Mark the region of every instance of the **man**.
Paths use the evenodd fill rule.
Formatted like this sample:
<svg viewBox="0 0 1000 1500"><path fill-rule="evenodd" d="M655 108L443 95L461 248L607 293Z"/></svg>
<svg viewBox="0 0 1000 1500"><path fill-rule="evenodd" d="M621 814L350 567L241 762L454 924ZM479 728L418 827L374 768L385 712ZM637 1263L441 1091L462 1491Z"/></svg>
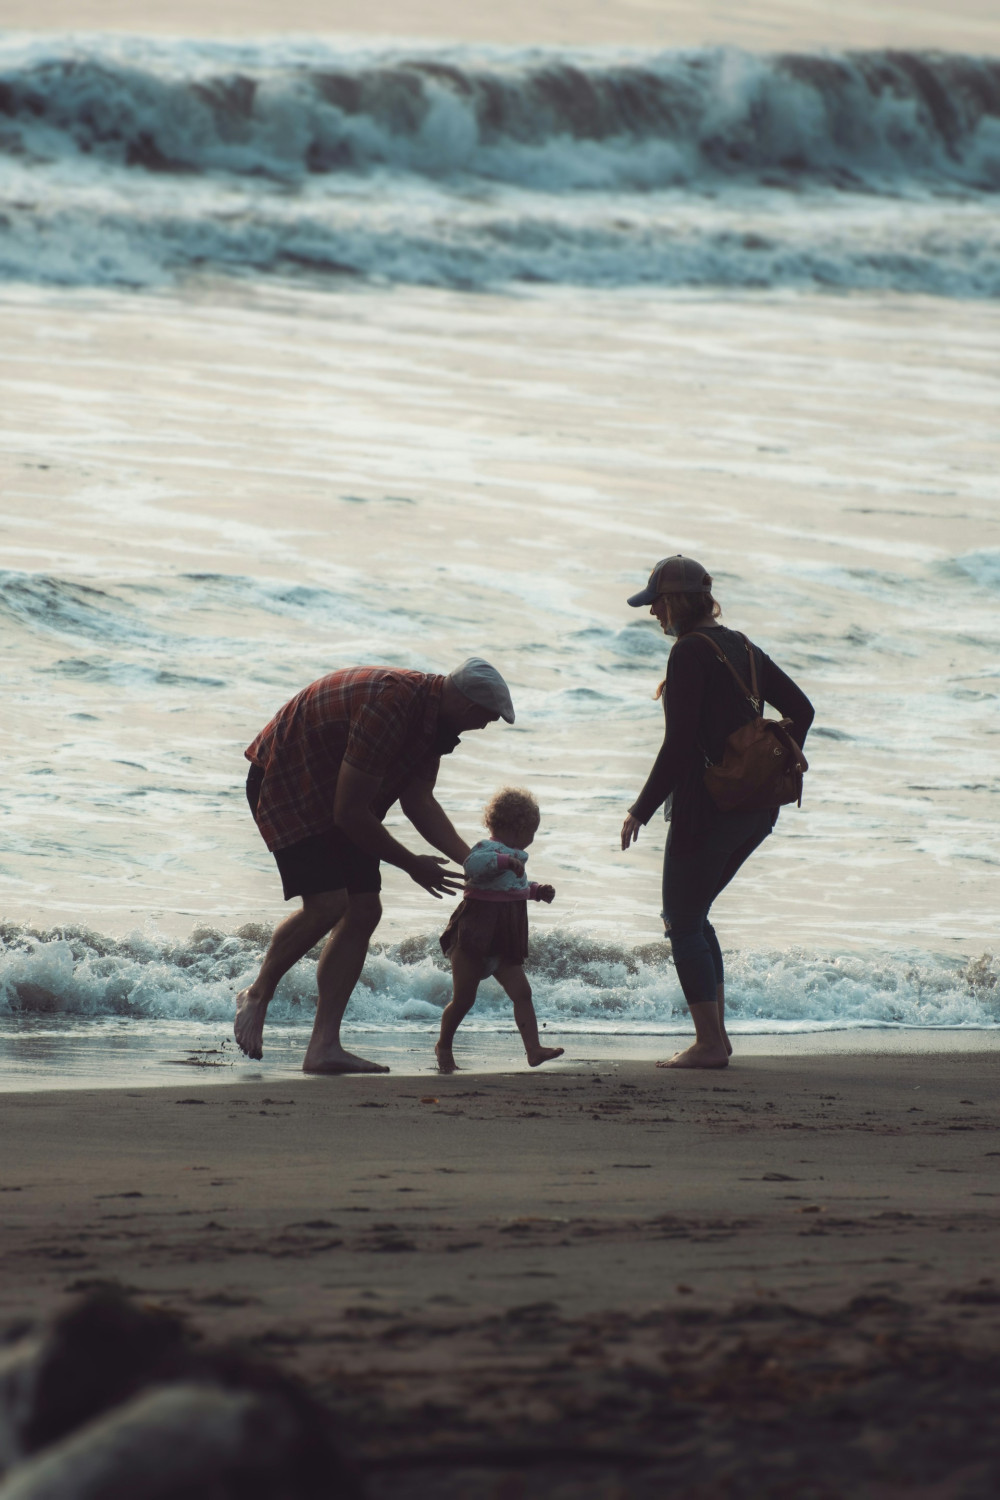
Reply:
<svg viewBox="0 0 1000 1500"><path fill-rule="evenodd" d="M286 901L298 895L303 906L276 927L256 981L237 996L235 1039L246 1055L260 1059L266 1009L282 976L329 932L317 967L318 1009L302 1069L312 1073L385 1072L389 1069L346 1051L340 1043L340 1026L349 998L361 974L371 936L381 917L379 862L395 864L437 899L462 888L463 873L445 867L449 859L461 864L470 851L433 795L441 755L451 753L463 731L482 729L501 718L513 724L514 712L506 682L488 662L472 657L446 677L391 668L363 667L334 672L303 690L280 710L244 753L251 764L246 791L257 826L277 862ZM384 828L382 820L396 800L417 832L445 857L413 854Z"/></svg>

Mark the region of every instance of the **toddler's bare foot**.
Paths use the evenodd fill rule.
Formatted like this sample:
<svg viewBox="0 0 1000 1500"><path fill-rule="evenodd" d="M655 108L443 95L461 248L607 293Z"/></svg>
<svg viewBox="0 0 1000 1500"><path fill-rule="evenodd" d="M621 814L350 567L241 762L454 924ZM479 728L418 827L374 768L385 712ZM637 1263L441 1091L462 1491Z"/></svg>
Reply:
<svg viewBox="0 0 1000 1500"><path fill-rule="evenodd" d="M238 993L236 1000L236 1014L234 1022L234 1033L235 1039L242 1052L252 1059L259 1060L262 1056L262 1036L267 1010L268 1002L253 995L252 987Z"/></svg>
<svg viewBox="0 0 1000 1500"><path fill-rule="evenodd" d="M720 1069L728 1066L729 1053L723 1045L695 1042L686 1049L676 1054L668 1060L656 1062L656 1068L698 1069Z"/></svg>
<svg viewBox="0 0 1000 1500"><path fill-rule="evenodd" d="M451 1073L457 1070L457 1065L454 1059L452 1048L439 1041L435 1046L435 1054L437 1059L439 1071L443 1073Z"/></svg>
<svg viewBox="0 0 1000 1500"><path fill-rule="evenodd" d="M564 1051L562 1047L549 1048L540 1046L538 1049L527 1054L527 1060L530 1067L536 1067L545 1062L563 1055Z"/></svg>
<svg viewBox="0 0 1000 1500"><path fill-rule="evenodd" d="M320 1050L308 1049L303 1063L303 1071L307 1073L331 1075L356 1074L384 1074L390 1071L388 1067L366 1059L346 1051L339 1045L334 1047L328 1046Z"/></svg>
<svg viewBox="0 0 1000 1500"><path fill-rule="evenodd" d="M727 1053L727 1055L732 1055L733 1049L732 1045L727 1033L723 1032L723 1038Z"/></svg>

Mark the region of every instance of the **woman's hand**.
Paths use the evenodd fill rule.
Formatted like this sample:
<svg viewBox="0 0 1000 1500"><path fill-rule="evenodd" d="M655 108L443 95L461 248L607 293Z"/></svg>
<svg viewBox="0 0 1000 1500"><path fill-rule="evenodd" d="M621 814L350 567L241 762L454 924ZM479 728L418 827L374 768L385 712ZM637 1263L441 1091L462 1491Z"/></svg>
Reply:
<svg viewBox="0 0 1000 1500"><path fill-rule="evenodd" d="M623 851L627 850L633 842L637 840L640 829L643 825L629 812L624 821L621 832L621 846Z"/></svg>

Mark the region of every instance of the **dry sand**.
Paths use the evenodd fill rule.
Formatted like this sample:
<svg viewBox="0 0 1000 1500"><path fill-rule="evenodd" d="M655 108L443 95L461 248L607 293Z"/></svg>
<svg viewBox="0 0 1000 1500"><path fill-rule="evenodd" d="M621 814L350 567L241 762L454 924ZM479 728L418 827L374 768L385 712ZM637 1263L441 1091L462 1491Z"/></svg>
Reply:
<svg viewBox="0 0 1000 1500"><path fill-rule="evenodd" d="M1000 1214L1000 1128L995 1053L945 1055L749 1057L724 1075L669 1074L631 1063L540 1074L295 1081L133 1091L22 1094L4 1099L0 1320L42 1316L103 1278L185 1314L211 1338L240 1338L298 1374L347 1418L375 1497L590 1495L965 1497L994 1496L1000 1476L997 1231Z"/></svg>
<svg viewBox="0 0 1000 1500"><path fill-rule="evenodd" d="M385 42L400 38L520 45L578 46L611 44L663 48L726 44L762 51L823 47L932 47L976 53L996 51L1000 38L1000 20L994 0L958 0L945 8L919 0L885 0L877 6L861 0L737 0L533 0L509 0L501 7L481 7L448 0L385 0L375 7L366 0L197 0L173 0L156 6L135 4L135 0L5 0L3 24L11 29L74 31L96 30L193 37L299 32L335 34Z"/></svg>

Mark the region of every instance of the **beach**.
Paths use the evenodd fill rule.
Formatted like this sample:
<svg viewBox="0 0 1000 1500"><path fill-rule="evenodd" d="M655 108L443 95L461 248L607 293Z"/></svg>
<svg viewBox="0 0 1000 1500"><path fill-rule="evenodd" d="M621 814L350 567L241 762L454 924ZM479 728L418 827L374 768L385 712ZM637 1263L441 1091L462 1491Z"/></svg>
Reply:
<svg viewBox="0 0 1000 1500"><path fill-rule="evenodd" d="M993 6L758 4L512 4L495 16L452 3L178 2L142 17L116 0L9 0L0 34L0 634L6 707L0 860L0 1327L11 1342L112 1286L141 1310L179 1315L206 1349L238 1347L305 1385L374 1500L992 1500L997 1492L1000 960L997 949L1000 645L1000 155L1000 28ZM286 974L271 1006L260 1063L237 1053L232 1012L288 907L246 805L244 749L281 704L323 673L362 662L444 673L472 653L492 659L510 684L517 721L468 736L441 764L439 800L470 844L498 785L529 786L542 808L527 877L556 886L555 902L531 911L530 977L543 1038L565 1056L529 1072L500 986L487 980L458 1038L456 1075L435 1072L432 1044L451 980L437 940L451 908L384 868L384 915L347 1014L344 1043L392 1069L384 1077L303 1078L319 949ZM660 919L661 817L624 854L618 833L663 738L659 684L669 648L655 622L626 604L659 558L679 551L709 567L724 614L795 678L816 706L804 795L713 909L725 958L733 1066L710 1074L655 1069L691 1032ZM427 849L396 807L386 825L415 850Z"/></svg>
<svg viewBox="0 0 1000 1500"><path fill-rule="evenodd" d="M107 1279L122 1283L136 1299L182 1313L210 1340L236 1340L302 1378L332 1406L375 1496L572 1495L682 1495L819 1494L988 1496L996 1482L996 1344L1000 1296L993 1255L1000 1193L996 1053L751 1056L727 1073L678 1075L609 1059L560 1071L366 1079L253 1081L208 1088L192 1073L172 1088L23 1094L5 1099L2 1246L5 1270L0 1317L38 1318Z"/></svg>

